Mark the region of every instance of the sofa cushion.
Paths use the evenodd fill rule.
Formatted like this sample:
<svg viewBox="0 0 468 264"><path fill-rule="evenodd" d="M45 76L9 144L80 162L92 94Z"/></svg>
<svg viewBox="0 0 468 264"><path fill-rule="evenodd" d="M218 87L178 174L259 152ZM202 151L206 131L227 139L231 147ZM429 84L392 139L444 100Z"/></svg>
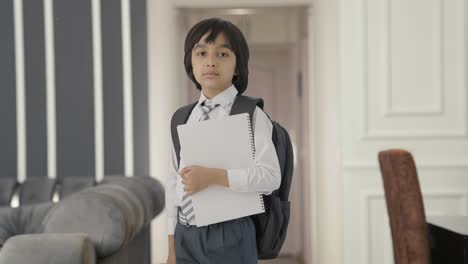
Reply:
<svg viewBox="0 0 468 264"><path fill-rule="evenodd" d="M59 194L61 199L62 199L72 194L82 190L86 188L91 187L95 185L95 181L94 177L84 176L67 176L69 177L64 177L60 179L60 189Z"/></svg>
<svg viewBox="0 0 468 264"><path fill-rule="evenodd" d="M10 206L10 201L16 186L17 185L16 178L0 178L0 207L3 206Z"/></svg>
<svg viewBox="0 0 468 264"><path fill-rule="evenodd" d="M29 177L22 183L19 189L19 200L21 205L36 204L45 202L52 201L53 194L55 189L56 181L57 180L45 177Z"/></svg>

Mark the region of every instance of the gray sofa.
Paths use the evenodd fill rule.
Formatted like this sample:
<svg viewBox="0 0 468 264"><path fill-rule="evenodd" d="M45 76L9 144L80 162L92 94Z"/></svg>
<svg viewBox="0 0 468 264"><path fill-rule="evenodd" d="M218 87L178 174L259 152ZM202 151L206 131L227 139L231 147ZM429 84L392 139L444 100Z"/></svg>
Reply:
<svg viewBox="0 0 468 264"><path fill-rule="evenodd" d="M27 263L48 264L61 263L74 264L111 263L115 264L128 263L150 263L150 221L161 212L164 207L164 191L162 185L155 179L148 177L106 177L102 182L94 186L94 181L87 182L82 178L77 178L72 181L65 181L58 185L55 181L45 178L32 179L35 183L26 182L15 188L19 197L20 206L16 208L9 207L7 202L12 196L14 191L8 191L11 187L6 180L0 179L0 205L0 264L18 264ZM57 189L59 185L61 200L55 203L50 201ZM41 202L34 204L33 200Z"/></svg>

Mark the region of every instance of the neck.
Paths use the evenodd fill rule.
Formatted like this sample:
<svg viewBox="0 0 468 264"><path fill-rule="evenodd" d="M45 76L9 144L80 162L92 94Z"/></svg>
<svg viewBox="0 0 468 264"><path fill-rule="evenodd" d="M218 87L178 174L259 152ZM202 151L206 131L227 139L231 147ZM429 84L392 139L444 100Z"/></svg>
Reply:
<svg viewBox="0 0 468 264"><path fill-rule="evenodd" d="M217 95L221 93L230 87L232 85L230 85L224 88L219 89L215 88L203 88L202 86L202 91L206 98L210 99L210 100L217 96Z"/></svg>

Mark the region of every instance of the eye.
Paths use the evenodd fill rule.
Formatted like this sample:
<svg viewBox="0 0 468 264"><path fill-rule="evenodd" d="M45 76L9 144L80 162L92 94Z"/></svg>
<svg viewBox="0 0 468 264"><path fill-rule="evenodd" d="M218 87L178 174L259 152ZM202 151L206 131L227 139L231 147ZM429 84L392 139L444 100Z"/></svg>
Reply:
<svg viewBox="0 0 468 264"><path fill-rule="evenodd" d="M227 57L229 54L226 52L222 52L218 54L222 57Z"/></svg>
<svg viewBox="0 0 468 264"><path fill-rule="evenodd" d="M196 54L194 55L199 56L204 56L206 52L202 51L200 52L196 52Z"/></svg>

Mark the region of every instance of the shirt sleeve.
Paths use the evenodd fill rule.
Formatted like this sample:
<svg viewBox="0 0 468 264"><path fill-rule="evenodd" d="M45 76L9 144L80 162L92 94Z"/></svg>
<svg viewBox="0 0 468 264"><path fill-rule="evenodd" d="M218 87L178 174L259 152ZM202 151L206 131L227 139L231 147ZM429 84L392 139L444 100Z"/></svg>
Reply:
<svg viewBox="0 0 468 264"><path fill-rule="evenodd" d="M280 187L281 181L281 176L279 163L275 148L272 139L273 126L267 115L266 115L258 106L254 112L254 135L256 152L255 153L255 167L251 168L227 170L229 185L232 190L243 192L260 192L265 194L269 194Z"/></svg>
<svg viewBox="0 0 468 264"><path fill-rule="evenodd" d="M177 216L176 193L176 188L178 171L177 168L177 159L174 147L172 147L172 157L170 162L169 167L168 175L166 179L166 189L165 196L167 215L167 223L168 235L174 235L175 228L177 223Z"/></svg>

